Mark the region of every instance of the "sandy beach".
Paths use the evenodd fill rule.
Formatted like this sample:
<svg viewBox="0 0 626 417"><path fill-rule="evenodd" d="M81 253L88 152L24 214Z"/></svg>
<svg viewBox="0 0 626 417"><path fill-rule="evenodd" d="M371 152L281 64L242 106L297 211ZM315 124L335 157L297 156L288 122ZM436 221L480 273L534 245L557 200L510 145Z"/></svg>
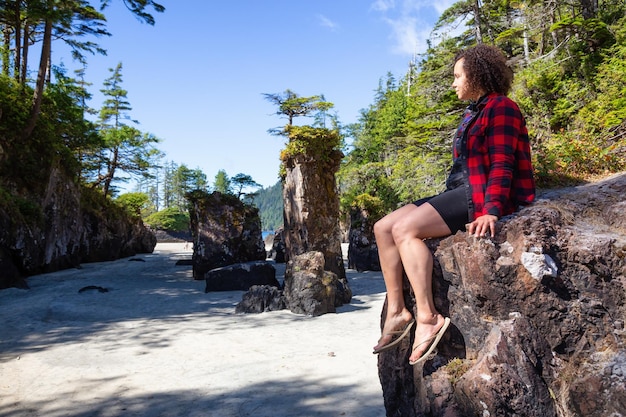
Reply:
<svg viewBox="0 0 626 417"><path fill-rule="evenodd" d="M257 314L235 314L235 307L243 295L242 291L204 293L204 281L193 281L190 266L175 266L177 260L191 258L191 248L182 243L159 243L154 252L111 262L83 264L82 268L35 276L28 279L31 290L9 289L0 291L0 314L3 324L0 336L0 417L114 416L291 417L325 416L381 417L385 415L376 359L371 350L379 336L379 322L384 296L384 284L380 273L346 270L353 297L350 304L340 307L337 313L314 317L293 314L287 310ZM109 291L88 290L78 293L85 286L101 286ZM284 265L277 264L277 276L282 283Z"/></svg>

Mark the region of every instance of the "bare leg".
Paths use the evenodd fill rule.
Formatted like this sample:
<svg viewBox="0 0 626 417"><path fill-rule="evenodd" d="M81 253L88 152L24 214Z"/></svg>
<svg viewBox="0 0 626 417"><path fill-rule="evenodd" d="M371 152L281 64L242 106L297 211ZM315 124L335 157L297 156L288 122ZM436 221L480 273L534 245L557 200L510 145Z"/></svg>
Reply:
<svg viewBox="0 0 626 417"><path fill-rule="evenodd" d="M387 313L382 336L375 349L390 342L389 332L397 330L410 320L412 315L405 306L402 288L402 272L405 271L415 294L417 311L415 337L415 345L436 333L443 323L444 319L437 311L434 305L432 291L432 272L433 262L431 253L423 241L424 238L450 235L450 230L438 213L429 203L418 206L412 204L402 207L377 222L374 228L381 266L387 290ZM429 345L425 344L411 353L410 360L416 360Z"/></svg>
<svg viewBox="0 0 626 417"><path fill-rule="evenodd" d="M410 211L410 206L405 206L391 213L380 220L374 226L374 230L381 268L387 292L387 312L383 328L382 335L374 349L375 350L389 343L392 338L390 332L399 330L413 318L411 313L406 309L403 296L402 281L403 267L401 258L392 233L393 226L399 219L403 217L403 213Z"/></svg>

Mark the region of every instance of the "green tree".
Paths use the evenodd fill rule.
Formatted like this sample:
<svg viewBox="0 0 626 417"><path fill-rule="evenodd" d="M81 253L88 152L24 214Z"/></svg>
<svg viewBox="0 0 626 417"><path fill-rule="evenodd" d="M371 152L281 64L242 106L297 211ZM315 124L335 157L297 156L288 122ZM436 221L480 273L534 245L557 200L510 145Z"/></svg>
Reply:
<svg viewBox="0 0 626 417"><path fill-rule="evenodd" d="M121 195L117 197L115 201L127 210L131 215L139 217L148 209L151 203L148 195L144 193L138 192L134 192L132 193L126 193Z"/></svg>
<svg viewBox="0 0 626 417"><path fill-rule="evenodd" d="M0 24L4 34L2 52L2 72L7 75L11 73L16 80L24 85L28 82L27 78L29 53L32 42L41 42L41 48L36 81L33 89L30 113L21 130L21 138L26 139L30 137L39 118L46 84L50 81L50 71L52 59L52 40L62 40L72 48L74 58L84 61L83 52L100 53L106 52L92 42L85 42L78 40L87 35L98 36L106 36L110 35L106 30L104 24L107 19L86 0L30 0L26 1L16 0L5 0L0 3ZM164 7L151 0L124 0L126 7L141 20L154 25L154 19L147 10L151 7L158 12L164 12ZM101 11L109 5L110 0L100 0ZM14 53L12 66L10 54L11 48Z"/></svg>
<svg viewBox="0 0 626 417"><path fill-rule="evenodd" d="M53 116L59 121L64 120L68 123L56 123L54 127L55 135L62 140L65 147L77 160L70 163L78 162L78 178L82 180L82 166L88 162L83 157L99 147L101 142L96 130L95 124L85 118L85 113L91 112L84 103L92 96L85 90L85 85L74 79L66 76L64 68L53 67L53 72L57 81L47 89L47 99L56 103L56 112ZM69 158L65 160L70 164Z"/></svg>
<svg viewBox="0 0 626 417"><path fill-rule="evenodd" d="M187 212L183 212L179 207L170 207L164 209L145 218L144 222L154 229L158 229L179 232L185 232L189 231L189 215Z"/></svg>
<svg viewBox="0 0 626 417"><path fill-rule="evenodd" d="M171 207L175 205L176 198L176 194L175 173L179 166L173 161L168 162L170 163L166 163L163 169L162 184L162 200L163 204L162 208L167 208Z"/></svg>
<svg viewBox="0 0 626 417"><path fill-rule="evenodd" d="M275 94L269 94L265 93L264 98L277 106L276 114L287 119L287 127L292 126L295 117L316 117L318 124L325 125L325 116L329 110L333 108L335 104L325 101L324 95L318 95L307 97L303 97L287 88L283 93ZM269 129L270 133L278 135L287 135L286 129L278 128Z"/></svg>
<svg viewBox="0 0 626 417"><path fill-rule="evenodd" d="M219 170L216 175L213 186L215 190L224 194L231 194L231 181L227 174L224 170Z"/></svg>
<svg viewBox="0 0 626 417"><path fill-rule="evenodd" d="M141 132L137 129L129 126L123 122L130 119L128 113L132 108L127 100L127 91L121 87L122 82L121 63L114 69L110 69L112 75L104 81L105 88L101 90L106 97L99 118L103 146L97 156L101 164L96 178L93 185L97 187L101 187L105 196L109 195L113 181L124 181L128 179L117 175L119 171L135 176L148 176L150 168L162 153L153 146L160 141L153 135Z"/></svg>
<svg viewBox="0 0 626 417"><path fill-rule="evenodd" d="M198 190L208 191L209 187L206 174L198 167L190 171L187 182L186 181L187 187L187 191Z"/></svg>
<svg viewBox="0 0 626 417"><path fill-rule="evenodd" d="M127 90L122 88L123 79L122 76L122 63L118 63L115 68L108 68L112 75L106 79L103 84L104 88L99 91L104 94L105 98L103 105L99 113L99 120L102 129L116 129L125 124L123 120L131 120L128 112L133 110L127 98ZM139 122L132 120L133 124Z"/></svg>
<svg viewBox="0 0 626 417"><path fill-rule="evenodd" d="M175 196L175 206L180 207L185 207L185 196L188 192L199 189L200 190L207 191L207 182L206 175L198 168L194 170L189 169L185 164L181 164L173 173L173 192Z"/></svg>
<svg viewBox="0 0 626 417"><path fill-rule="evenodd" d="M254 181L251 176L246 174L240 173L230 179L231 185L231 189L237 197L237 198L241 199L241 197L244 193L243 190L250 188L258 188L262 186ZM247 197L253 197L254 192L246 194Z"/></svg>

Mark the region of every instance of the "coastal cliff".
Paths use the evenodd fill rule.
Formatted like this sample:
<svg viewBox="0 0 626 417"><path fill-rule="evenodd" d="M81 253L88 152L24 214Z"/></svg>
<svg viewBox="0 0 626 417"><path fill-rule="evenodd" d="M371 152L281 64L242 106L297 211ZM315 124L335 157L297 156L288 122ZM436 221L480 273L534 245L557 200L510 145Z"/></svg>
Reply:
<svg viewBox="0 0 626 417"><path fill-rule="evenodd" d="M79 186L65 177L60 170L53 169L46 184L41 187L42 193L35 193L24 190L8 195L0 195L0 289L16 286L27 287L26 278L31 275L78 267L84 262L108 261L137 254L152 252L156 244L156 238L153 232L144 226L141 219L132 217L121 208L113 204L94 191Z"/></svg>

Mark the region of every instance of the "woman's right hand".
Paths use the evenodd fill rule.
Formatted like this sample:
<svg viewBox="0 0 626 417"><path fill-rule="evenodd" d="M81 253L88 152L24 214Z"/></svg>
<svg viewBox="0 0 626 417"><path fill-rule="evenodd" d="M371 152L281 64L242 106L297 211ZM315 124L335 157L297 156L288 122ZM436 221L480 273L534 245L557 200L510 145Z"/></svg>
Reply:
<svg viewBox="0 0 626 417"><path fill-rule="evenodd" d="M494 215L487 214L479 217L472 222L466 225L467 230L470 235L475 235L479 237L485 237L489 231L490 237L494 237L496 229L495 225L498 219L498 217Z"/></svg>

